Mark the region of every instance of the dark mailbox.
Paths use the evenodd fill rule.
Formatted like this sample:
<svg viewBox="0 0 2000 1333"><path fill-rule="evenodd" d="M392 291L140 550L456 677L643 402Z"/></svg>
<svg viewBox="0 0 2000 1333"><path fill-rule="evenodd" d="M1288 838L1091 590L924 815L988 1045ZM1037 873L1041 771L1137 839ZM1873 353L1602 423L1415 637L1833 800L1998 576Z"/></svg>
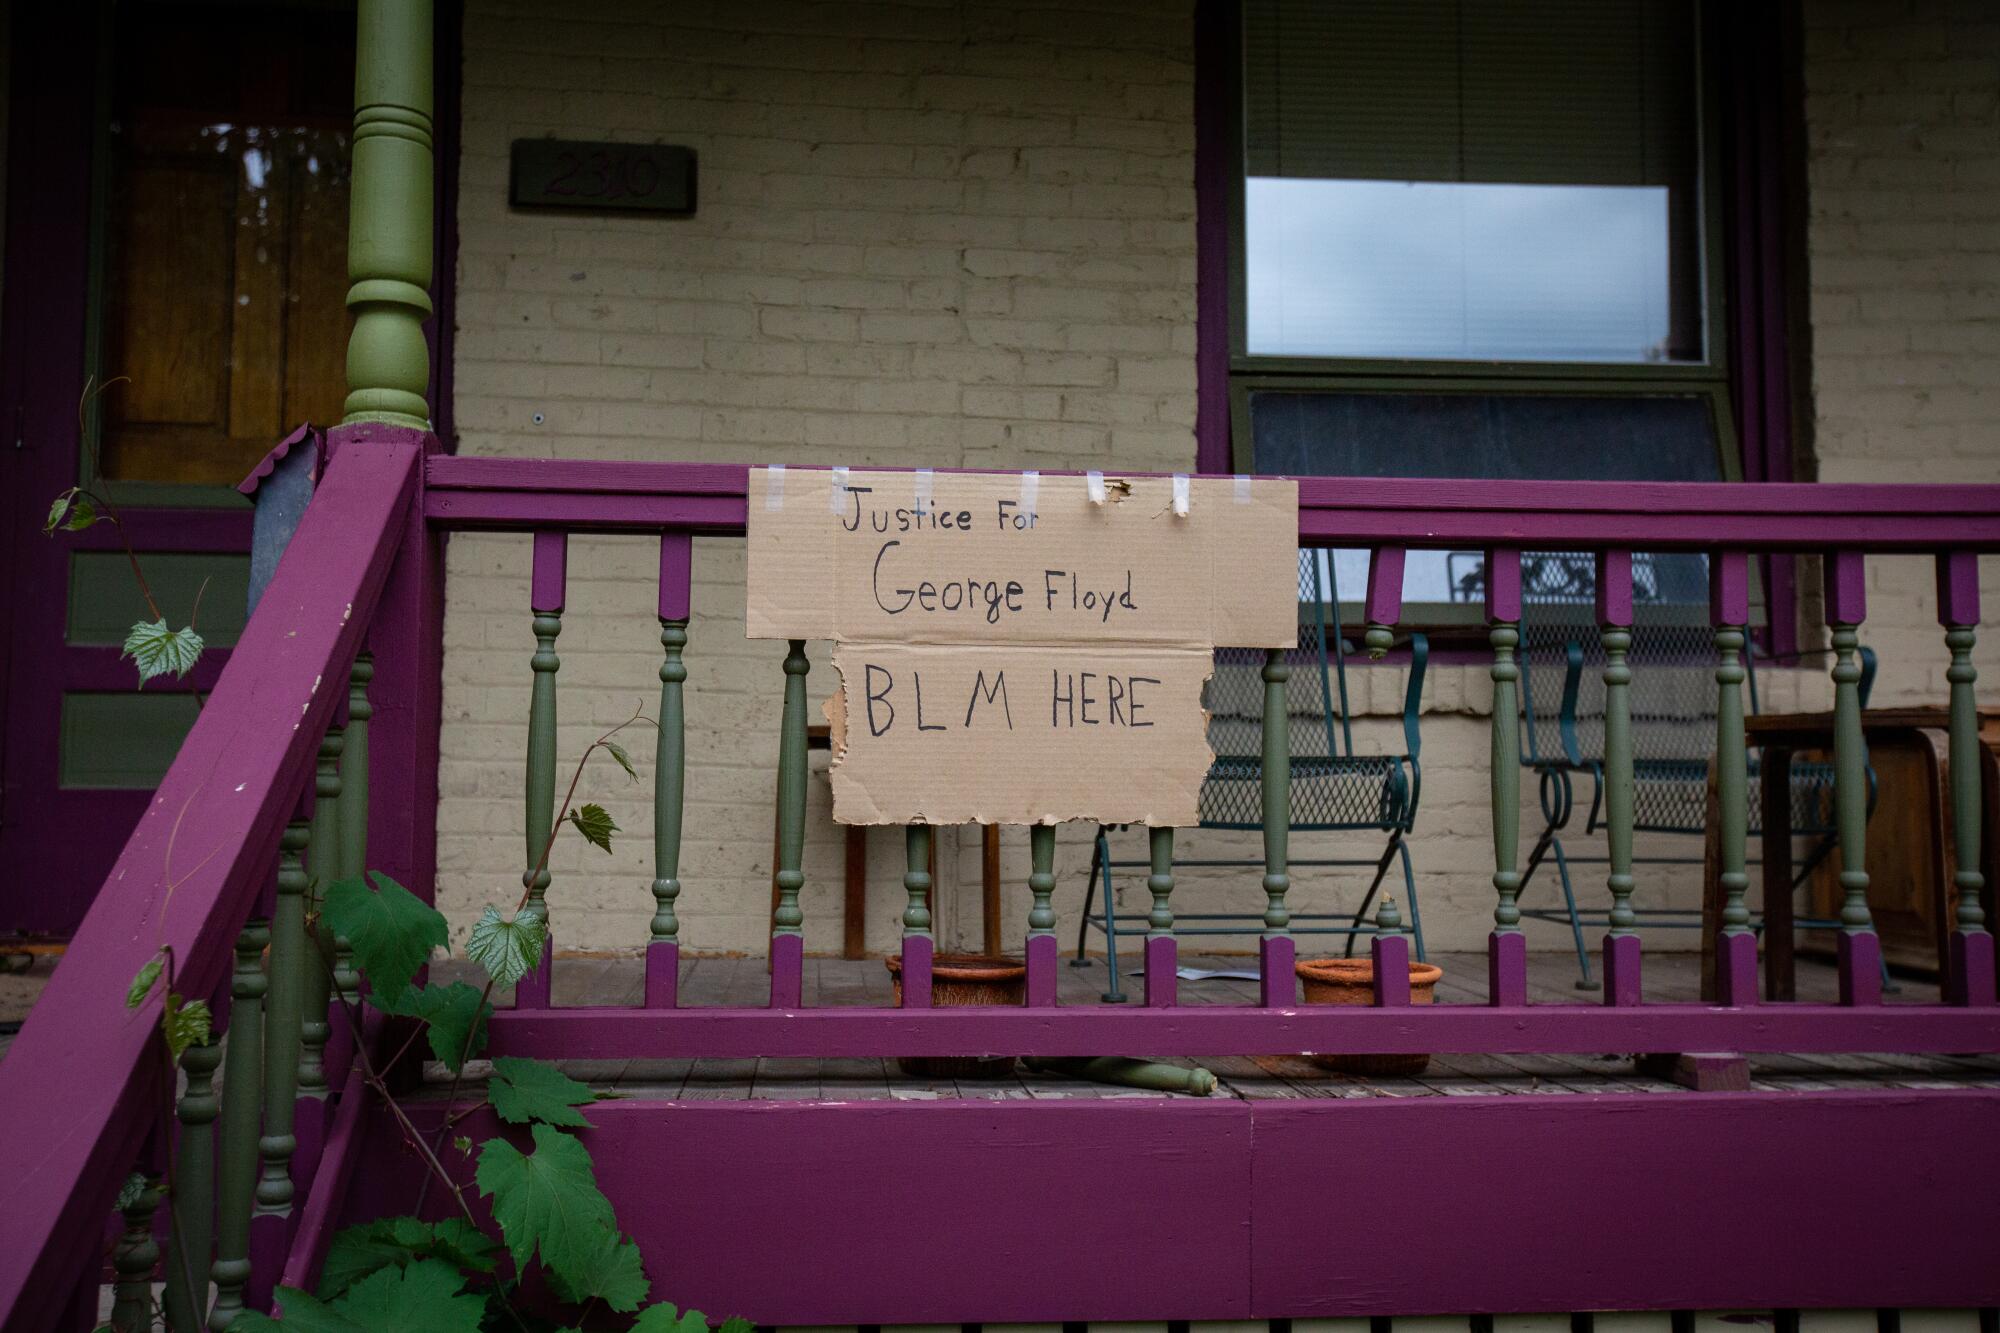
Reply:
<svg viewBox="0 0 2000 1333"><path fill-rule="evenodd" d="M617 210L688 214L695 212L695 152L690 148L668 145L519 138L512 143L509 202L513 205L588 210Z"/></svg>

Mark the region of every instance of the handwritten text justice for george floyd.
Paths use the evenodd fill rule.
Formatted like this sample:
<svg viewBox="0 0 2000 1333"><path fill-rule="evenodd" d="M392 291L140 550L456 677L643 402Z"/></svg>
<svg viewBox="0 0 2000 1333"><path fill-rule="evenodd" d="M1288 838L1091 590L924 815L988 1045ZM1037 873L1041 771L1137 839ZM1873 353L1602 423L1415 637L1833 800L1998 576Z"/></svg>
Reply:
<svg viewBox="0 0 2000 1333"><path fill-rule="evenodd" d="M877 607L887 615L974 615L989 623L1038 608L1046 614L1087 617L1100 625L1140 612L1133 569L1125 568L1108 577L1088 577L1080 571L1044 567L1040 588L1032 592L1017 579L968 577L911 580L906 573L906 539L927 534L971 533L976 520L973 510L934 506L882 507L867 499L875 488L849 485L840 528L847 533L882 538L872 563L872 596ZM879 737L900 726L923 732L970 730L982 724L1014 730L1016 720L1006 668L974 669L965 693L964 711L957 709L958 688L941 704L935 682L927 712L922 669L910 668L906 686L888 666L863 662L864 718L871 736ZM1143 728L1155 725L1145 712L1160 678L1128 672L1100 672L1051 668L1047 701L1051 728L1092 726ZM989 522L1002 534L1027 533L1036 527L1037 515L1015 499L998 498Z"/></svg>

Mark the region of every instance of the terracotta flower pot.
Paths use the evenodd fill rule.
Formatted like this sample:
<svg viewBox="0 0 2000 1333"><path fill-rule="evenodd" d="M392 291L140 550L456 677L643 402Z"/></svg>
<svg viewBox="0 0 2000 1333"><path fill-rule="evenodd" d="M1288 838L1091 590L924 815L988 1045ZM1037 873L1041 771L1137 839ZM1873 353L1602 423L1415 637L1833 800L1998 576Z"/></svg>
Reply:
<svg viewBox="0 0 2000 1333"><path fill-rule="evenodd" d="M1373 963L1371 959L1340 958L1296 961L1295 971L1300 980L1305 1004L1373 1005ZM1429 1054L1370 1054L1308 1054L1308 1058L1323 1068L1349 1074L1380 1077L1407 1077L1422 1073L1429 1063ZM1434 988L1442 973L1436 965L1411 961L1408 965L1412 1004L1433 1004Z"/></svg>
<svg viewBox="0 0 2000 1333"><path fill-rule="evenodd" d="M1001 957L947 954L932 958L932 1006L1021 1006L1025 1001L1025 963ZM910 1076L938 1078L1003 1078L1014 1072L1014 1056L992 1057L898 1057L899 1067ZM892 956L884 959L893 981L895 1004L902 1005L901 958Z"/></svg>

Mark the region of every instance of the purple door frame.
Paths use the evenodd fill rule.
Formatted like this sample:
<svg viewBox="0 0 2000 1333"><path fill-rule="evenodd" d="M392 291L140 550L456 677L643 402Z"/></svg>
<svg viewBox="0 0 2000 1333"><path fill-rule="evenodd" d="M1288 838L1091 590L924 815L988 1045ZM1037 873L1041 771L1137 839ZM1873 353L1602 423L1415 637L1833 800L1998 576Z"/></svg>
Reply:
<svg viewBox="0 0 2000 1333"><path fill-rule="evenodd" d="M15 5L10 50L37 58L15 60L10 92L4 310L0 326L0 516L6 575L0 578L0 862L10 869L0 888L0 934L69 934L81 919L151 795L147 790L63 790L59 784L62 696L66 689L130 689L136 678L113 647L65 647L70 551L119 548L106 526L49 539L39 531L49 502L77 476L77 404L84 390L94 127L97 116L97 55L112 34L93 6ZM438 187L433 375L433 418L449 449L451 336L456 247L455 217L460 75L460 6L440 4L437 41ZM134 508L123 511L135 547L142 552L242 553L249 548L250 514L238 509ZM211 688L229 653L212 648L186 684L156 681L146 689L163 693Z"/></svg>

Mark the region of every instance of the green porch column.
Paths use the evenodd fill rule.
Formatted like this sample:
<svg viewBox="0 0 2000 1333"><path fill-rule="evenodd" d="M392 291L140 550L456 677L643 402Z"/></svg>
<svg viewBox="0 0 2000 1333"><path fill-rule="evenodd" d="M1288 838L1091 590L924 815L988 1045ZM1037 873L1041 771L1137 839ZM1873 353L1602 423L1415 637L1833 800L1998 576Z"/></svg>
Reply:
<svg viewBox="0 0 2000 1333"><path fill-rule="evenodd" d="M422 323L433 313L428 290L432 277L433 227L433 8L431 0L358 0L347 304L354 316L347 357L346 423L372 421L421 429L430 425L426 394L430 370Z"/></svg>

